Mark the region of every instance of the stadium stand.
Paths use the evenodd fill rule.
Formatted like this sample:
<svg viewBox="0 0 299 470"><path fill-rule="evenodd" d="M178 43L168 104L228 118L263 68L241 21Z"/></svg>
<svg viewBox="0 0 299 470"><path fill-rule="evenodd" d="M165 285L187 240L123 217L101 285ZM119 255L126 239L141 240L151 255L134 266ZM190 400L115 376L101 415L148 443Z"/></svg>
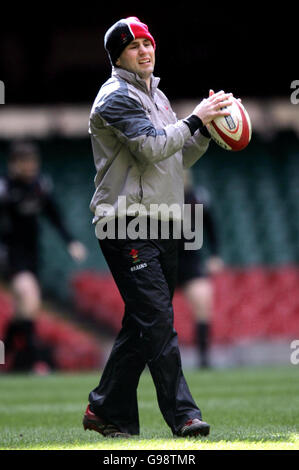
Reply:
<svg viewBox="0 0 299 470"><path fill-rule="evenodd" d="M275 134L271 139L254 133L251 144L241 153L227 152L211 143L208 155L203 157L193 168L194 181L205 185L212 195L215 223L219 231L220 253L226 264L226 270L214 279L216 293L213 326L213 341L217 343L227 343L244 339L296 338L299 334L299 298L298 294L299 236L299 173L298 138L295 132L285 130ZM107 277L107 267L94 235L89 208L89 202L93 192L94 167L89 139L56 138L41 140L45 171L49 173L55 182L55 195L64 212L73 231L88 248L90 256L80 269L69 259L56 235L48 225L44 223L43 250L42 281L45 291L60 299L74 301L77 309L84 317L89 318L115 333L120 325L123 312L122 301L111 279ZM181 293L177 292L175 296L175 324L182 344L190 345L194 341L191 314ZM3 145L0 149L3 154Z"/></svg>
<svg viewBox="0 0 299 470"><path fill-rule="evenodd" d="M43 343L52 347L54 352L54 359L58 369L66 371L91 370L95 368L99 368L102 364L103 357L101 347L94 337L81 330L69 321L58 317L50 311L44 310L37 320L37 335L43 342ZM13 314L12 301L10 294L2 288L0 290L0 338L3 338L8 324ZM9 371L10 361L8 356L4 365L0 365L0 372Z"/></svg>
<svg viewBox="0 0 299 470"><path fill-rule="evenodd" d="M220 344L231 343L242 340L253 339L262 339L266 340L299 337L299 299L297 293L299 281L299 268L294 266L286 266L278 268L257 267L248 269L228 269L214 278L215 298L212 325L212 342ZM73 279L74 301L77 308L82 314L92 318L101 325L110 327L116 333L120 327L123 314L123 302L112 278L108 275L88 271L77 274ZM174 299L175 327L178 333L180 342L185 345L192 345L194 341L194 321L189 307L182 293L178 290L175 294Z"/></svg>

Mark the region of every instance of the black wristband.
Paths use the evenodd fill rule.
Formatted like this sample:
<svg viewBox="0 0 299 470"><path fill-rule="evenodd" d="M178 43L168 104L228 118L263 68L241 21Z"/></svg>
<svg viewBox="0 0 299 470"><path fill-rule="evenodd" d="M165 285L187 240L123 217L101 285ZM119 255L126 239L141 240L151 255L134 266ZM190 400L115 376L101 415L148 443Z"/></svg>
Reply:
<svg viewBox="0 0 299 470"><path fill-rule="evenodd" d="M207 127L205 126L203 126L200 130L201 134L207 138L211 138L211 136L209 132Z"/></svg>
<svg viewBox="0 0 299 470"><path fill-rule="evenodd" d="M195 132L199 129L203 127L203 124L200 118L197 116L193 114L183 120L188 126L190 130L192 136L193 136Z"/></svg>
<svg viewBox="0 0 299 470"><path fill-rule="evenodd" d="M184 119L183 122L185 122L188 126L190 130L192 136L193 136L195 132L199 129L202 135L204 135L206 137L210 138L210 135L207 128L203 124L202 120L197 116L195 114L191 114L191 115Z"/></svg>

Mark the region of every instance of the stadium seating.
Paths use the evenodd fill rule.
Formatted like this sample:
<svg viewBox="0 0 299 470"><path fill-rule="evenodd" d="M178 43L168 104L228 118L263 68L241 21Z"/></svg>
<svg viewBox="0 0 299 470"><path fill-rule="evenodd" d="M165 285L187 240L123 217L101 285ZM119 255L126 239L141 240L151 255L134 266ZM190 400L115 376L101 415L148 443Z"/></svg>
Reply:
<svg viewBox="0 0 299 470"><path fill-rule="evenodd" d="M226 152L212 141L207 154L192 167L194 183L205 185L210 192L215 222L219 234L220 252L227 265L234 267L244 267L262 265L272 266L299 263L299 176L298 137L293 133L284 131L276 134L273 139L265 140L254 133L250 145L241 152ZM54 183L55 196L65 216L66 222L73 234L85 243L90 255L82 268L100 270L108 269L94 236L94 229L91 224L92 215L88 207L94 190L93 183L95 172L89 138L74 140L58 138L41 141L44 172L52 176ZM65 300L70 294L68 279L73 271L79 269L67 253L63 242L48 223L43 223L43 235L41 239L44 263L41 267L41 278L45 290ZM2 173L3 163L0 158L0 169Z"/></svg>
<svg viewBox="0 0 299 470"><path fill-rule="evenodd" d="M299 312L298 279L299 249L299 176L298 137L292 132L281 132L268 140L258 136L254 132L250 145L242 152L226 152L211 141L208 153L193 166L194 184L204 184L210 192L215 223L219 239L220 253L227 267L224 273L214 278L215 290L215 303L213 325L213 342L227 342L249 338L298 337ZM98 246L91 223L92 215L88 207L94 189L92 181L95 173L89 139L70 140L59 138L42 141L41 146L44 162L44 170L51 175L55 183L55 196L74 235L85 243L90 254L83 266L77 266L66 252L64 244L48 224L43 224L42 250L45 262L41 268L41 280L45 291L66 301L73 298L79 311L114 332L120 327L123 311L123 304L117 290L108 274L107 266ZM194 339L192 315L180 291L175 294L175 324L182 343L191 344ZM73 283L68 282L73 275ZM0 327L3 319L0 314Z"/></svg>
<svg viewBox="0 0 299 470"><path fill-rule="evenodd" d="M246 269L227 269L213 278L215 294L212 329L212 339L214 343L231 343L237 341L257 339L292 338L299 337L299 299L298 295L299 275L299 268L294 266L286 266L278 268L264 268L258 267ZM88 271L76 274L72 282L75 304L82 315L92 318L101 325L109 325L115 334L120 327L123 314L123 302L112 278L106 274ZM187 345L194 344L194 318L182 293L179 289L175 294L174 298L175 326L181 343Z"/></svg>
<svg viewBox="0 0 299 470"><path fill-rule="evenodd" d="M49 345L53 348L55 362L59 370L71 371L78 370L90 370L101 367L103 359L103 353L97 341L90 335L80 330L71 323L54 315L53 312L43 311L37 319L36 329L38 337L42 340L44 344ZM0 288L0 338L3 338L7 327L13 315L12 300L10 294ZM5 365L0 367L0 372L9 369L9 362Z"/></svg>

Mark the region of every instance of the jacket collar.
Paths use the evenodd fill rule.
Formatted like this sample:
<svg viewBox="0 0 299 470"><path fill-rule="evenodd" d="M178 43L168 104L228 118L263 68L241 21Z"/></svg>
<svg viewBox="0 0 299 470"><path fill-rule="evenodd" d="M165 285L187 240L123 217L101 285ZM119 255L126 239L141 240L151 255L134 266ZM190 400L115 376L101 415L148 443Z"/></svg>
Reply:
<svg viewBox="0 0 299 470"><path fill-rule="evenodd" d="M144 80L140 78L138 74L118 67L112 67L112 77L117 77L122 79L126 81L134 86L138 88L140 88L148 93L148 89L146 84ZM151 95L154 96L160 81L160 78L153 75L151 77Z"/></svg>

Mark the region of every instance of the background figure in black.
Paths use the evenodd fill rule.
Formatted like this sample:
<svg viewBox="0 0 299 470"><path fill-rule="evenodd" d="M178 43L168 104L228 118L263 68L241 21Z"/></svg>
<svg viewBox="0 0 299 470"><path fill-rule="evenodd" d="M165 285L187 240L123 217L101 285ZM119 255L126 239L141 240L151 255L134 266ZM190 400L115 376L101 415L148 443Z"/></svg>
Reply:
<svg viewBox="0 0 299 470"><path fill-rule="evenodd" d="M209 367L209 345L210 329L213 305L213 285L209 275L215 274L223 269L224 264L218 253L217 233L215 227L212 216L210 197L208 190L202 186L192 187L192 177L190 171L185 171L185 204L203 204L203 242L205 247L208 240L210 256L203 260L202 250L184 250L184 242L191 242L182 238L179 241L179 257L178 280L177 286L181 288L192 310L195 321L197 348L200 367ZM192 231L196 231L193 207L192 209Z"/></svg>
<svg viewBox="0 0 299 470"><path fill-rule="evenodd" d="M38 279L39 245L39 217L42 213L51 221L67 244L68 251L74 260L81 261L85 259L86 253L84 245L73 238L67 229L52 195L52 184L48 178L40 174L40 158L38 149L33 143L13 143L8 158L8 174L0 178L0 240L6 251L6 275L9 280L13 295L14 303L14 318L8 327L4 341L7 355L11 357L12 364L11 370L29 371L33 370L37 371L41 367L51 368L55 366L50 350L46 348L37 340L35 332L35 321L40 308L41 297Z"/></svg>

